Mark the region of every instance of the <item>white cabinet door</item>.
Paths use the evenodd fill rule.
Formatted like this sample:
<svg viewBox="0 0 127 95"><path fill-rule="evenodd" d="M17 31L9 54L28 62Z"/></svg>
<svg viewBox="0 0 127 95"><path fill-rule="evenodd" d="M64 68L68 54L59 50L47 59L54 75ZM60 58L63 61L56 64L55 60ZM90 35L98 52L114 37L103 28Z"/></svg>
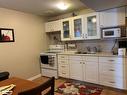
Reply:
<svg viewBox="0 0 127 95"><path fill-rule="evenodd" d="M98 63L94 62L85 62L85 67L86 65L85 69L86 67L86 79L84 79L88 82L94 83L98 83Z"/></svg>
<svg viewBox="0 0 127 95"><path fill-rule="evenodd" d="M121 8L116 8L107 10L100 12L100 26L103 27L110 27L122 25L125 25L125 7L119 7Z"/></svg>
<svg viewBox="0 0 127 95"><path fill-rule="evenodd" d="M46 22L45 25L45 32L51 32L52 30L52 23L50 22Z"/></svg>
<svg viewBox="0 0 127 95"><path fill-rule="evenodd" d="M61 20L55 20L57 21L46 22L45 25L45 32L52 32L61 31Z"/></svg>
<svg viewBox="0 0 127 95"><path fill-rule="evenodd" d="M100 34L99 21L99 13L95 12L97 13L92 13L84 15L85 19L85 27L86 25L85 30L85 34L84 35L85 39L100 39Z"/></svg>
<svg viewBox="0 0 127 95"><path fill-rule="evenodd" d="M83 64L83 80L86 81L86 65L84 61Z"/></svg>
<svg viewBox="0 0 127 95"><path fill-rule="evenodd" d="M83 73L82 66L82 62L78 60L71 60L69 61L70 67L70 78L73 79L79 80L83 80Z"/></svg>
<svg viewBox="0 0 127 95"><path fill-rule="evenodd" d="M72 31L71 36L72 34L72 40L81 40L85 38L83 37L84 35L83 36L84 32L85 27L83 15L79 16L73 17L72 22Z"/></svg>
<svg viewBox="0 0 127 95"><path fill-rule="evenodd" d="M61 31L61 40L64 41L71 40L72 36L71 34L72 30L72 18L69 18L61 20L61 26L62 24L61 28L62 26Z"/></svg>

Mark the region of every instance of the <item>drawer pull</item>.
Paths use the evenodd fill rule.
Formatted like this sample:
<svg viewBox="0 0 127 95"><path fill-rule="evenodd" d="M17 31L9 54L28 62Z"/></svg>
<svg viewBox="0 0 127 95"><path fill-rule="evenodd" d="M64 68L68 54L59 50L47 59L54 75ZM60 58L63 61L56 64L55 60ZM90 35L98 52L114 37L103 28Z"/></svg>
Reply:
<svg viewBox="0 0 127 95"><path fill-rule="evenodd" d="M108 70L110 71L114 71L116 70L110 69Z"/></svg>
<svg viewBox="0 0 127 95"><path fill-rule="evenodd" d="M65 74L67 73L63 73L61 74Z"/></svg>
<svg viewBox="0 0 127 95"><path fill-rule="evenodd" d="M64 66L60 66L64 68L66 67Z"/></svg>
<svg viewBox="0 0 127 95"><path fill-rule="evenodd" d="M65 63L65 61L61 61L61 63Z"/></svg>
<svg viewBox="0 0 127 95"><path fill-rule="evenodd" d="M116 83L111 81L110 81L109 83Z"/></svg>
<svg viewBox="0 0 127 95"><path fill-rule="evenodd" d="M116 61L114 60L107 60L111 62Z"/></svg>
<svg viewBox="0 0 127 95"><path fill-rule="evenodd" d="M79 63L82 64L82 62Z"/></svg>

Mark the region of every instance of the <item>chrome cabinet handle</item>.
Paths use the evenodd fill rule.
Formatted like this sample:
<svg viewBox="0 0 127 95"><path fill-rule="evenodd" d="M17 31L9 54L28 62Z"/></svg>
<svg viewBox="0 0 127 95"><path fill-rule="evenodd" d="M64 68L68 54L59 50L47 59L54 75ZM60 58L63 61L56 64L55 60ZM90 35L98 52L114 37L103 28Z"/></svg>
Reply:
<svg viewBox="0 0 127 95"><path fill-rule="evenodd" d="M109 71L116 71L113 69L109 69Z"/></svg>
<svg viewBox="0 0 127 95"><path fill-rule="evenodd" d="M116 82L110 81L108 82L110 83L114 83Z"/></svg>
<svg viewBox="0 0 127 95"><path fill-rule="evenodd" d="M114 60L107 60L111 62L116 61Z"/></svg>
<svg viewBox="0 0 127 95"><path fill-rule="evenodd" d="M85 38L87 38L87 34L85 34Z"/></svg>
<svg viewBox="0 0 127 95"><path fill-rule="evenodd" d="M65 61L61 61L61 63L65 63Z"/></svg>
<svg viewBox="0 0 127 95"><path fill-rule="evenodd" d="M83 38L83 34L81 34L82 39Z"/></svg>

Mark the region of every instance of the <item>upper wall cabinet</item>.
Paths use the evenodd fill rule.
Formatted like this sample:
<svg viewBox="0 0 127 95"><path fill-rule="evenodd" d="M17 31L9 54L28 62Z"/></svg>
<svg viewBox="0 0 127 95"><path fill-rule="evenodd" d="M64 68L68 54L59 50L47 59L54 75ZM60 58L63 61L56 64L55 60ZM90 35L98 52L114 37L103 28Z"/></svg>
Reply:
<svg viewBox="0 0 127 95"><path fill-rule="evenodd" d="M64 18L61 22L62 24L61 37L62 41L74 40L78 40L91 39L98 39L100 38L100 34L99 21L99 13L95 12L96 13L92 13L84 15L73 17L65 19Z"/></svg>
<svg viewBox="0 0 127 95"><path fill-rule="evenodd" d="M84 35L85 26L83 25L85 25L83 16L75 16L77 17L73 17L72 22L72 39L75 40L80 40L84 39L83 35Z"/></svg>
<svg viewBox="0 0 127 95"><path fill-rule="evenodd" d="M46 22L45 25L45 32L52 32L61 31L61 20L55 20L57 21Z"/></svg>
<svg viewBox="0 0 127 95"><path fill-rule="evenodd" d="M107 10L100 12L100 27L110 27L114 26L125 25L125 7L119 7L121 8L116 8Z"/></svg>
<svg viewBox="0 0 127 95"><path fill-rule="evenodd" d="M85 27L83 28L85 28L84 37L86 39L100 39L100 34L99 21L99 13L97 12L93 13L87 14L84 16L85 21L84 19L85 23Z"/></svg>
<svg viewBox="0 0 127 95"><path fill-rule="evenodd" d="M61 21L62 25L61 36L61 40L64 41L71 40L72 27L71 24L72 23L71 20L73 18L66 18L68 19L64 19Z"/></svg>
<svg viewBox="0 0 127 95"><path fill-rule="evenodd" d="M79 40L84 39L83 36L84 28L83 24L84 26L83 16L75 16L77 17L73 17L65 19L64 19L61 21L62 25L61 35L61 39L62 41L75 40Z"/></svg>

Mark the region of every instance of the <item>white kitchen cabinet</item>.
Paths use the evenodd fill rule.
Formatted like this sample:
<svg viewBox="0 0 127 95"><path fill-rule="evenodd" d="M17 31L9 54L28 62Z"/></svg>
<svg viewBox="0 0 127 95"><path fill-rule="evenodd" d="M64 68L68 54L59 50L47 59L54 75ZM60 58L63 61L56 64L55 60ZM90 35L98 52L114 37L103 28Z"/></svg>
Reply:
<svg viewBox="0 0 127 95"><path fill-rule="evenodd" d="M58 76L66 78L69 78L69 72L70 74L69 69L68 56L69 55L58 55Z"/></svg>
<svg viewBox="0 0 127 95"><path fill-rule="evenodd" d="M64 41L73 40L77 40L92 39L100 39L100 35L99 20L99 13L95 12L96 13L92 13L78 16L65 19L62 20L62 25L61 40Z"/></svg>
<svg viewBox="0 0 127 95"><path fill-rule="evenodd" d="M84 30L84 21L82 20L84 20L82 15L80 16L78 16L64 19L61 21L62 25L61 38L62 41L75 40L81 40L85 38L83 38Z"/></svg>
<svg viewBox="0 0 127 95"><path fill-rule="evenodd" d="M69 61L70 67L70 78L73 79L79 80L83 80L82 66L82 61L71 60Z"/></svg>
<svg viewBox="0 0 127 95"><path fill-rule="evenodd" d="M80 56L69 56L70 72L70 78L73 79L79 80L83 80L83 68L82 57ZM74 58L78 57L77 58L77 59Z"/></svg>
<svg viewBox="0 0 127 95"><path fill-rule="evenodd" d="M45 25L45 32L52 32L61 31L61 20L55 20L57 21L46 22Z"/></svg>
<svg viewBox="0 0 127 95"><path fill-rule="evenodd" d="M72 36L71 34L72 32L72 18L65 18L67 19L62 19L61 24L62 24L61 28L62 26L61 35L61 39L62 41L66 41L71 40Z"/></svg>
<svg viewBox="0 0 127 95"><path fill-rule="evenodd" d="M84 81L94 83L98 83L98 76L99 78L98 73L99 66L98 63L98 57L88 56L84 56L83 59L84 59L85 67L84 69L83 67L85 75Z"/></svg>
<svg viewBox="0 0 127 95"><path fill-rule="evenodd" d="M99 13L97 12L93 13L91 13L84 15L84 17L85 21L84 19L85 23L85 29L84 38L87 39L100 39L100 35L101 37L100 33L99 20Z"/></svg>
<svg viewBox="0 0 127 95"><path fill-rule="evenodd" d="M121 89L127 89L127 79L126 81L127 76L126 71L127 73L127 66L126 64L127 58L119 57L105 57L91 56L87 56L81 55L83 56L77 55L65 55L59 54L58 57L58 73L60 77L69 78L83 81L93 83L99 84L111 87L113 87Z"/></svg>
<svg viewBox="0 0 127 95"><path fill-rule="evenodd" d="M125 58L117 57L99 57L99 78L100 84L108 86L117 88L124 89L126 88L125 75L124 76L125 72L124 67L125 67L124 62L125 62Z"/></svg>
<svg viewBox="0 0 127 95"><path fill-rule="evenodd" d="M83 80L87 82L96 83L98 83L98 57L88 56L69 56L70 71L70 78L79 80Z"/></svg>
<svg viewBox="0 0 127 95"><path fill-rule="evenodd" d="M111 27L116 26L125 25L125 7L119 7L121 8L116 8L107 10L100 12L100 27Z"/></svg>
<svg viewBox="0 0 127 95"><path fill-rule="evenodd" d="M73 17L72 22L72 40L80 40L84 39L85 23L84 22L84 16L80 15L82 16L79 16Z"/></svg>

